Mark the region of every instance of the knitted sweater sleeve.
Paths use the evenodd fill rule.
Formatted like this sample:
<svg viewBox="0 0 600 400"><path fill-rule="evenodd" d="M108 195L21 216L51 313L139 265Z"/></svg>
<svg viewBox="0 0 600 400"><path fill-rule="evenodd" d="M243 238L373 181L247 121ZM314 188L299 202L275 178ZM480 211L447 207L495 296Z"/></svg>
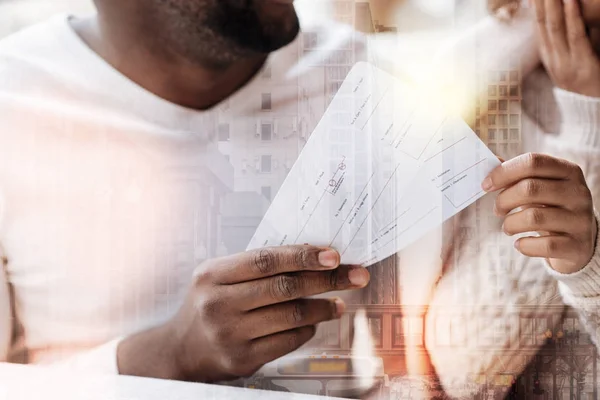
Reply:
<svg viewBox="0 0 600 400"><path fill-rule="evenodd" d="M582 168L593 197L596 209L600 209L600 151L600 99L588 97L572 93L559 89L554 90L562 121L560 131L557 136L550 136L543 141L545 151L577 163ZM597 241L594 256L587 266L577 273L571 274L561 274L555 271L547 263L546 267L550 275L559 282L559 290L565 302L577 310L586 329L595 345L600 346L600 246Z"/></svg>
<svg viewBox="0 0 600 400"><path fill-rule="evenodd" d="M494 196L486 196L462 215L459 223L462 230L480 219L489 219L488 232L473 235L466 245L460 248L438 284L428 313L426 339L427 349L446 392L453 397L461 397L467 384L474 381L469 376L491 376L508 373L517 375L524 370L528 361L519 356L523 348L535 352L543 346L543 330L557 327L537 325L540 320L549 321L547 316L551 311L559 317L551 319L553 324L558 324L566 303L575 308L596 345L600 345L600 246L596 247L595 253L588 266L576 274L562 275L551 269L543 260L524 257L512 249L514 240L501 233L501 219L495 219L492 213ZM542 151L573 161L582 167L597 207L600 200L600 167L595 160L600 160L600 100L582 96L555 89L554 95L561 117L561 125L556 134L541 134L534 147L523 149L527 151ZM482 389L476 384L474 391ZM535 132L523 132L527 136Z"/></svg>

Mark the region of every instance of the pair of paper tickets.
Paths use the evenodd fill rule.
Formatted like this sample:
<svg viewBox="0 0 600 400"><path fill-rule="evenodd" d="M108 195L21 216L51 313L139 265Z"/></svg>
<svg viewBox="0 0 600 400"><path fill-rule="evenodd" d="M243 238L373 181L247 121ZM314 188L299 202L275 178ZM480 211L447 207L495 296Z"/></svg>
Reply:
<svg viewBox="0 0 600 400"><path fill-rule="evenodd" d="M339 251L344 264L369 266L400 251L483 196L481 182L500 162L460 117L447 114L427 96L420 96L393 76L367 63L358 63L351 71L311 136L264 217L247 249L296 244L307 244L331 247Z"/></svg>

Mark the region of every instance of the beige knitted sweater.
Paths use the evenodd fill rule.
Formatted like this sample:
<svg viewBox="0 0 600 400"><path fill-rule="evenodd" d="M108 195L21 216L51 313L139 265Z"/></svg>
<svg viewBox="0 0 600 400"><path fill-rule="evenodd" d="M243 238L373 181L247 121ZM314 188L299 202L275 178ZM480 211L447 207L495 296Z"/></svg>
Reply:
<svg viewBox="0 0 600 400"><path fill-rule="evenodd" d="M426 345L436 371L448 394L455 397L465 396L464 383L472 382L475 375L518 374L524 370L533 355L541 349L546 335L577 328L578 321L565 320L565 312L580 316L580 329L586 332L597 347L600 343L600 245L589 265L576 274L563 275L553 271L545 261L522 256L513 247L514 239L501 233L502 220L492 215L494 196L487 196L448 225L447 229L454 229L454 238L461 238L461 233L470 232L464 244L454 243L457 247L452 255L447 255L443 273L441 262L431 269L429 278L421 278L423 293L437 271L442 277L434 288L426 325ZM578 163L583 169L596 203L600 200L600 100L570 93L554 87L545 71L538 66L535 31L524 10L509 26L488 18L453 45L450 52L455 60L475 41L479 41L482 51L479 67L483 73L504 68L498 62L509 55L520 59L524 80L522 88L522 143L517 152L546 152ZM443 241L444 231L440 230L411 251L410 265L434 265L423 260L431 251L432 240ZM516 151L500 151L498 155L505 158L516 156ZM422 268L409 277L418 281ZM404 261L403 274L412 273ZM419 297L419 289L413 289L413 298ZM477 94L487 93L487 86Z"/></svg>

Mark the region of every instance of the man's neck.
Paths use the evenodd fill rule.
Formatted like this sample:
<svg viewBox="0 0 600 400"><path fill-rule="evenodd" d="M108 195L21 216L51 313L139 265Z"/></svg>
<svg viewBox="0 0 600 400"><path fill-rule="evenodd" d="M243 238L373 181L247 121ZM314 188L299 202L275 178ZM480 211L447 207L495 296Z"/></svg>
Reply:
<svg viewBox="0 0 600 400"><path fill-rule="evenodd" d="M222 70L217 70L192 64L186 60L169 52L157 52L141 35L137 36L131 32L123 32L113 27L106 26L96 18L82 20L73 20L71 23L75 31L89 47L122 74L145 89L168 101L191 109L206 110L211 108L229 97L254 77L266 60L266 55L261 55L241 60Z"/></svg>

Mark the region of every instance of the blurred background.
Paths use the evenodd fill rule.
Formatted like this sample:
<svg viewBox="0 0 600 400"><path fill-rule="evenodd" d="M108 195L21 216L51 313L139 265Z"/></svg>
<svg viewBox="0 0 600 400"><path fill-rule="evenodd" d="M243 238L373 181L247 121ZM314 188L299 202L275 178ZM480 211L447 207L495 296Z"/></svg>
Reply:
<svg viewBox="0 0 600 400"><path fill-rule="evenodd" d="M0 0L0 37L3 37L26 26L42 21L57 13L66 12L74 13L78 14L92 11L92 0Z"/></svg>
<svg viewBox="0 0 600 400"><path fill-rule="evenodd" d="M485 14L485 0L297 0L297 6L304 21L313 20L326 17L343 18L343 14L338 10L350 7L354 7L368 11L374 25L381 30L395 30L400 33L413 33L420 32L441 37L446 36L449 30L462 29L468 26ZM92 0L0 0L0 38L23 27L45 19L54 14L64 12L79 14L93 12Z"/></svg>

